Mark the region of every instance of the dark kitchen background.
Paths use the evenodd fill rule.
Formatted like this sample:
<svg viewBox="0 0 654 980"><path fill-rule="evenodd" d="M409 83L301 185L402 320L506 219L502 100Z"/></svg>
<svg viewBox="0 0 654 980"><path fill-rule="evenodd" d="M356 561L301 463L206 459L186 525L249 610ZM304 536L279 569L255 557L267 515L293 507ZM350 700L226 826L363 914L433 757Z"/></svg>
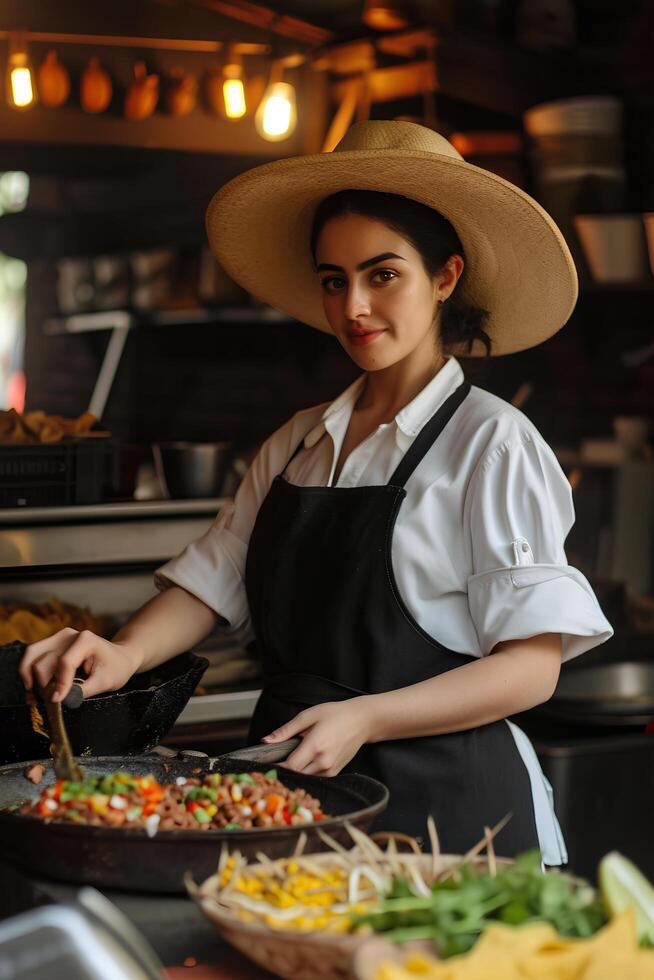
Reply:
<svg viewBox="0 0 654 980"><path fill-rule="evenodd" d="M40 98L24 112L0 98L0 409L37 410L73 418L91 407L111 434L117 462L110 494L131 502L138 464L148 466L153 442L226 440L243 460L297 409L333 398L355 377L353 366L333 340L255 302L223 274L207 250L203 216L211 196L225 181L253 165L280 157L329 149L356 118L408 119L432 126L452 140L465 158L515 182L541 201L561 226L578 264L582 290L569 325L542 346L510 357L466 361L469 379L522 407L554 448L574 490L578 521L567 543L568 559L589 577L617 635L563 675L588 671L574 690L561 689L550 710L525 720L554 788L576 871L593 874L600 841L587 828L613 828L612 841L654 871L648 843L653 771L651 723L654 719L654 467L650 427L654 410L654 8L648 0L283 0L261 4L239 0L72 0L56 3L22 0L0 4L0 58L4 69L13 55L29 57ZM153 568L211 522L212 500L169 537L184 508L170 500L166 540L160 527L138 551L131 513L120 537L118 510L110 512L115 543L90 533L88 514L52 515L47 548L30 523L0 511L0 598L43 599L52 593L114 613L147 596ZM256 118L272 71L295 87L297 127L277 142L262 137ZM213 749L244 737L244 716L222 713L219 737L210 712L197 709L194 726L177 727L177 744ZM220 103L223 79L234 64L246 84L247 114L228 120ZM76 521L97 552L70 558ZM44 570L62 563L58 579L34 585L37 541ZM631 705L622 716L606 691ZM87 576L87 564L102 563L102 576Z"/></svg>

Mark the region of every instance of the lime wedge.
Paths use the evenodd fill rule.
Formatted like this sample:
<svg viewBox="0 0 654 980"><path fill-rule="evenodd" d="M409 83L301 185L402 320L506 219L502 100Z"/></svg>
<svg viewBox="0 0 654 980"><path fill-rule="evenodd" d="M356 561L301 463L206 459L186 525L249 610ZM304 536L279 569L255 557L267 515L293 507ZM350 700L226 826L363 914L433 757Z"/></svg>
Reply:
<svg viewBox="0 0 654 980"><path fill-rule="evenodd" d="M600 889L608 914L613 917L629 907L633 907L635 912L638 936L639 940L646 938L654 944L654 887L631 861L615 850L606 855L600 862L598 873Z"/></svg>

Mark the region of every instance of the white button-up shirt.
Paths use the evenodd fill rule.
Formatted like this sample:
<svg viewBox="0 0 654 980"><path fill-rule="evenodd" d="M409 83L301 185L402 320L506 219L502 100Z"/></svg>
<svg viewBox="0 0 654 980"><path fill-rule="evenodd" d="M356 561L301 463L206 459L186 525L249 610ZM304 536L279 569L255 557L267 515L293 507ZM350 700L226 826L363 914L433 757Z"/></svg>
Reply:
<svg viewBox="0 0 654 980"><path fill-rule="evenodd" d="M612 631L585 576L567 564L563 543L574 521L571 488L554 455L531 422L521 412L495 396L475 386L411 476L393 533L392 560L398 590L419 626L448 649L478 657L488 655L499 642L549 633L561 633L564 659L574 657L610 638ZM223 617L233 630L250 627L244 576L248 544L256 516L274 478L283 472L294 485L351 487L386 484L419 431L464 380L460 364L451 357L429 384L388 423L383 424L350 453L334 485L335 467L365 376L360 377L332 403L298 412L263 444L240 486L233 502L225 506L204 536L189 545L182 554L159 569L154 579L160 589L174 582L196 596ZM568 862L565 846L553 809L552 792L528 738L516 725L508 723L529 775L540 846L544 863L554 865ZM300 442L303 446L287 466Z"/></svg>
<svg viewBox="0 0 654 980"><path fill-rule="evenodd" d="M448 649L473 656L487 656L499 642L553 632L562 633L564 660L577 655L608 639L613 634L584 575L567 564L563 543L574 521L571 488L554 455L531 422L521 412L495 396L475 386L408 481L393 535L392 557L397 586L408 609L422 629ZM246 629L250 620L243 578L248 544L256 516L275 476L283 471L294 485L351 487L386 484L417 434L464 378L459 363L451 357L429 384L390 422L381 425L349 454L335 485L334 472L352 412L365 380L363 375L332 403L298 412L263 444L232 502L224 507L207 533L156 573L159 588L174 582L195 595L227 620L232 629ZM302 440L304 445L288 466L288 461Z"/></svg>

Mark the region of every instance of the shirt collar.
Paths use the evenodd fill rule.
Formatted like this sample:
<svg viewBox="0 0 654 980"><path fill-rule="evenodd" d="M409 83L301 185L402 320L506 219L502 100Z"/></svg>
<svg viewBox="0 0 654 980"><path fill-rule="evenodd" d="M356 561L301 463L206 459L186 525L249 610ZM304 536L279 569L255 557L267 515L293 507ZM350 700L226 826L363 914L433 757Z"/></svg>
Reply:
<svg viewBox="0 0 654 980"><path fill-rule="evenodd" d="M426 423L464 380L463 372L459 363L455 358L449 357L445 364L428 384L419 392L417 396L396 415L395 421L399 429L407 436L415 437Z"/></svg>
<svg viewBox="0 0 654 980"><path fill-rule="evenodd" d="M443 403L463 381L463 372L459 363L455 358L451 357L429 383L420 391L418 395L395 416L395 422L399 430L407 436L414 437ZM364 384L366 375L362 374L324 410L320 421L305 435L304 446L308 449L314 446L325 433L327 419L333 419L344 411L351 415L354 406Z"/></svg>
<svg viewBox="0 0 654 980"><path fill-rule="evenodd" d="M305 448L309 449L317 443L326 430L326 420L346 411L350 414L365 382L365 373L360 376L347 388L323 411L321 419L306 435L304 441Z"/></svg>

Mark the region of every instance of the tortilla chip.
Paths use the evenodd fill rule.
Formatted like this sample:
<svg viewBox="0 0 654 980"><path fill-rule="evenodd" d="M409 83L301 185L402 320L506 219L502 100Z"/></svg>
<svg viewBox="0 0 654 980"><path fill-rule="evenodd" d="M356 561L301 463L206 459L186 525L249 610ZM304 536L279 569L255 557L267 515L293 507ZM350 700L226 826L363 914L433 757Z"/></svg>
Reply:
<svg viewBox="0 0 654 980"><path fill-rule="evenodd" d="M0 443L9 444L55 444L67 438L93 438L110 436L109 432L92 431L97 419L91 412L85 412L75 419L68 419L61 416L50 415L41 410L33 410L22 415L12 409L0 412Z"/></svg>
<svg viewBox="0 0 654 980"><path fill-rule="evenodd" d="M376 980L410 980L421 975L425 980L654 980L654 951L638 949L635 916L632 909L628 909L589 939L569 939L558 936L552 926L538 923L515 928L498 924L489 926L469 953L443 962L425 960L429 971L409 969L410 959L401 967L386 963L376 976Z"/></svg>
<svg viewBox="0 0 654 980"><path fill-rule="evenodd" d="M0 621L0 645L5 645L13 643L17 641L16 631L9 621Z"/></svg>
<svg viewBox="0 0 654 980"><path fill-rule="evenodd" d="M27 609L16 611L10 618L9 623L14 630L16 635L16 639L26 644L33 643L52 635L51 625L45 620Z"/></svg>

